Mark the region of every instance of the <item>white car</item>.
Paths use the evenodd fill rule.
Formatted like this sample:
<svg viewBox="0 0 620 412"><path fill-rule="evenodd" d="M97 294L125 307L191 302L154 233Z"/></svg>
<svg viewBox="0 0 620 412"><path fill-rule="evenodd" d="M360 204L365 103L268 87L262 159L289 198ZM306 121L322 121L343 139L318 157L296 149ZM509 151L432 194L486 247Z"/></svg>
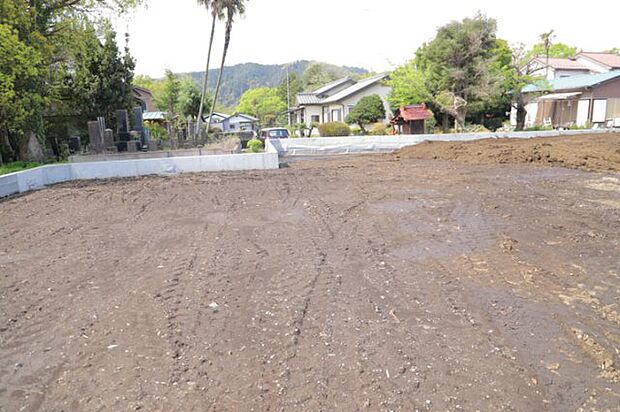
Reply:
<svg viewBox="0 0 620 412"><path fill-rule="evenodd" d="M290 137L288 129L280 127L281 128L266 128L261 130L259 135L259 139L264 143L267 138L274 139L285 139Z"/></svg>

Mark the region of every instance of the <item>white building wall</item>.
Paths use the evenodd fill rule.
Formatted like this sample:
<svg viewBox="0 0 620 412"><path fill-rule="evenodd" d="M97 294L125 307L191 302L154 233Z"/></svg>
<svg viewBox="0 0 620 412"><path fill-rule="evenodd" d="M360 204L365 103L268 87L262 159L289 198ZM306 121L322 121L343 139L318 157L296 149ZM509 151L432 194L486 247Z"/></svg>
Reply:
<svg viewBox="0 0 620 412"><path fill-rule="evenodd" d="M599 73L606 73L610 71L607 67L586 58L577 56L577 60L578 62L586 67L588 67L592 72Z"/></svg>
<svg viewBox="0 0 620 412"><path fill-rule="evenodd" d="M387 99L392 89L391 87L377 83L373 85L339 102L338 102L341 106L344 105L347 109L345 116L348 114L348 106L354 106L364 97L372 95L379 95L383 102L386 114L386 121L389 121L392 115L390 107L387 101Z"/></svg>

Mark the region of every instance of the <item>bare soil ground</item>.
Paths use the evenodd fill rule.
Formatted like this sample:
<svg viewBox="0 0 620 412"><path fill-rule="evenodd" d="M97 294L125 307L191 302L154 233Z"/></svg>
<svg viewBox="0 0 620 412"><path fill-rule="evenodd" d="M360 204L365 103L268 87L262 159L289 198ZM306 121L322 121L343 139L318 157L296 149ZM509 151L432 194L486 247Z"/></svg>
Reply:
<svg viewBox="0 0 620 412"><path fill-rule="evenodd" d="M617 410L620 403L620 175L570 169L507 165L472 166L440 161L397 159L393 155L349 157L294 163L281 171L204 174L61 185L0 202L0 410L406 410L507 410L530 411Z"/></svg>
<svg viewBox="0 0 620 412"><path fill-rule="evenodd" d="M594 171L620 171L620 133L613 134L601 134L530 139L486 139L469 142L426 142L422 144L405 148L399 152L399 156L403 158L451 160L467 164L518 164L529 163L576 168Z"/></svg>

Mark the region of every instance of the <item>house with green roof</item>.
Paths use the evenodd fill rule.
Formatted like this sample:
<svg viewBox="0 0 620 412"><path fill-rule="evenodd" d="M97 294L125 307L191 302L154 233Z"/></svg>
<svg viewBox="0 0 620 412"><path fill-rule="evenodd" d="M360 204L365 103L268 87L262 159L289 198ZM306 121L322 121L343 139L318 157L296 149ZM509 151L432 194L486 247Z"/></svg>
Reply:
<svg viewBox="0 0 620 412"><path fill-rule="evenodd" d="M529 102L526 107L527 113L525 127L542 126L551 126L555 128L565 128L576 126L620 127L620 70L614 70L604 73L587 74L560 78L548 81L542 80L537 83L526 86L522 91Z"/></svg>

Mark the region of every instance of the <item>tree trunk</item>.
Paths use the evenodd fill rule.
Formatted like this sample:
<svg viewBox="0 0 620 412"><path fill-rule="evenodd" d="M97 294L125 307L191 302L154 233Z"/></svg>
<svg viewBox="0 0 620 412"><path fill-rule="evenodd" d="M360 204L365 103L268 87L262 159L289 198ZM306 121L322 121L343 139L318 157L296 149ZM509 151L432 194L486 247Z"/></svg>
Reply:
<svg viewBox="0 0 620 412"><path fill-rule="evenodd" d="M206 95L208 87L208 75L209 71L211 54L215 31L216 21L216 13L213 13L213 17L209 44L207 60L203 81L200 106L198 114L196 129L196 137L199 139L202 122L202 118L204 107L204 102Z"/></svg>
<svg viewBox="0 0 620 412"><path fill-rule="evenodd" d="M210 124L211 117L215 110L216 103L221 85L225 63L230 42L232 26L232 19L230 15L226 23L226 27L224 47L222 57L218 79L214 95L211 109L209 113L208 120ZM208 129L207 131L207 139L208 137Z"/></svg>
<svg viewBox="0 0 620 412"><path fill-rule="evenodd" d="M527 112L523 104L519 103L518 103L517 107L516 120L516 131L520 131L524 130L525 126L525 123Z"/></svg>
<svg viewBox="0 0 620 412"><path fill-rule="evenodd" d="M447 133L449 130L449 116L447 113L443 113L442 118L442 128L444 133Z"/></svg>

